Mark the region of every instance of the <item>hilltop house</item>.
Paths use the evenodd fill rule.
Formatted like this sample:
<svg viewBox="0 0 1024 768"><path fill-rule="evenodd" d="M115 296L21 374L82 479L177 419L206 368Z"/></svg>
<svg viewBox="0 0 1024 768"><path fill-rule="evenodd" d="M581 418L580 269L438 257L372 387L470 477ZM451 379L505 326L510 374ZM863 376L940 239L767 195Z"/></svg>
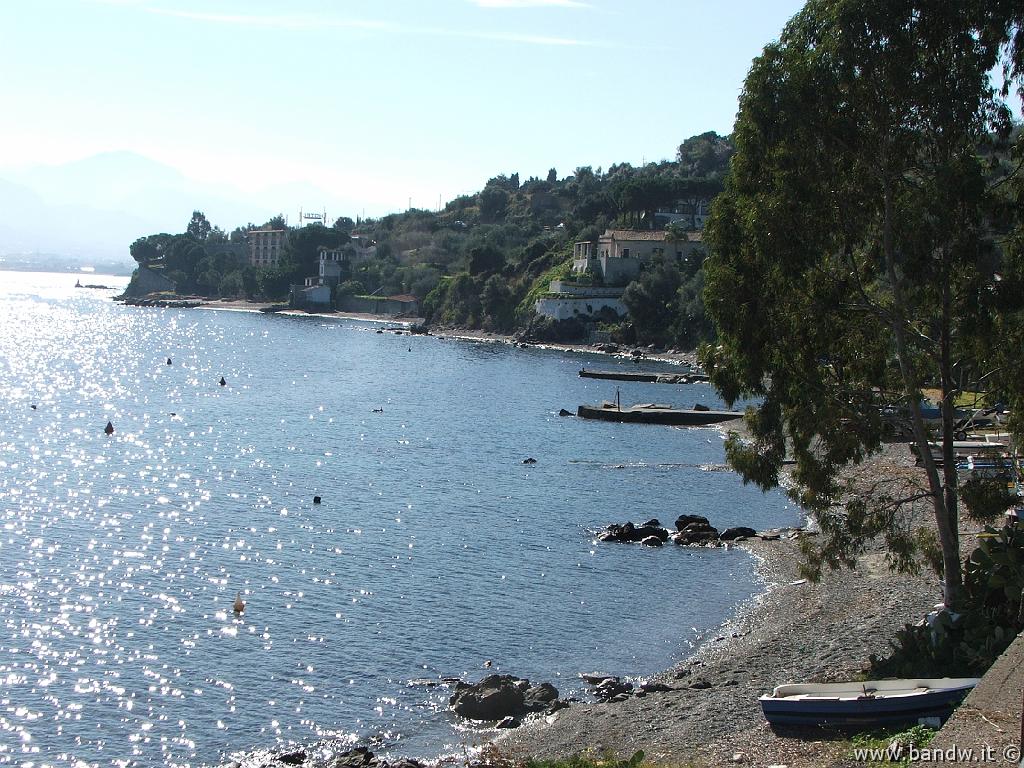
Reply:
<svg viewBox="0 0 1024 768"><path fill-rule="evenodd" d="M678 238L664 231L630 230L617 230L609 229L596 241L581 241L574 244L572 272L576 276L590 275L597 284L566 281L552 281L548 292L535 303L535 311L539 314L559 320L575 317L593 317L605 310L610 310L621 316L627 315L628 311L621 298L626 286L652 260L668 255L680 260L687 258L702 245L701 232L688 232Z"/></svg>
<svg viewBox="0 0 1024 768"><path fill-rule="evenodd" d="M573 273L580 274L587 272L600 277L607 285L625 285L638 274L644 264L664 255L673 255L680 260L685 259L702 245L702 232L683 232L681 239L673 239L672 234L662 230L649 231L643 230L615 230L609 229L596 241L582 241L574 244Z"/></svg>

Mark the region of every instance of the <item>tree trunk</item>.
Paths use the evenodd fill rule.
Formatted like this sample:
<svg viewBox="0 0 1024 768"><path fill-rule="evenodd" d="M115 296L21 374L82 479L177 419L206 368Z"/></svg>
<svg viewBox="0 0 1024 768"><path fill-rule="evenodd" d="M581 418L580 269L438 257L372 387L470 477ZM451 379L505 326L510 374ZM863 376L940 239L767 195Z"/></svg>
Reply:
<svg viewBox="0 0 1024 768"><path fill-rule="evenodd" d="M937 532L943 558L943 601L947 607L954 610L960 605L962 587L957 530L951 521L946 491L952 491L954 502L953 510L955 515L955 482L944 490L930 447L928 435L921 412L918 381L914 371L906 338L905 301L899 277L896 269L894 245L892 239L893 211L891 178L883 181L884 189L883 249L893 297L891 324L894 335L897 358L906 395L910 398L911 419L914 435L924 466L932 499ZM946 407L943 418L943 438L944 472L955 471L952 443L952 422L946 423L947 416L951 419L952 411ZM943 354L942 373L943 387L949 377L947 348ZM944 326L948 326L948 305L944 305Z"/></svg>

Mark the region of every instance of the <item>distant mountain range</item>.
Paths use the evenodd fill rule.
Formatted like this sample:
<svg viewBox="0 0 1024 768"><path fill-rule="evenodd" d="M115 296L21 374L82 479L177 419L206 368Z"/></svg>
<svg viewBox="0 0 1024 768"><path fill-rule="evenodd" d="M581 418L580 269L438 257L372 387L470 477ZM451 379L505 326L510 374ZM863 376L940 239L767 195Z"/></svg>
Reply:
<svg viewBox="0 0 1024 768"><path fill-rule="evenodd" d="M120 261L131 263L128 247L138 237L160 232L183 232L194 210L202 210L211 222L227 231L250 222L263 223L278 212L295 217L298 205L330 205L331 196L311 185L291 184L250 193L225 185L206 184L186 177L174 168L132 152L107 152L60 165L0 169L0 255L24 257L39 253L56 254L82 263Z"/></svg>

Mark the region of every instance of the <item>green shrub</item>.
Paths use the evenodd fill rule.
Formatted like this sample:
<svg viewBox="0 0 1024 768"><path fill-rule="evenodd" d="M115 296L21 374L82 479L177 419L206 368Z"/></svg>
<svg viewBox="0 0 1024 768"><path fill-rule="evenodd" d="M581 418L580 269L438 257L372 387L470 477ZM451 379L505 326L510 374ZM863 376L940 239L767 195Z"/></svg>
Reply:
<svg viewBox="0 0 1024 768"><path fill-rule="evenodd" d="M940 611L931 622L906 626L898 632L891 655L883 659L871 655L871 676L893 677L977 676L985 672L1024 627L1024 526L998 529L987 527L979 539L979 544L965 563L965 606L961 614Z"/></svg>

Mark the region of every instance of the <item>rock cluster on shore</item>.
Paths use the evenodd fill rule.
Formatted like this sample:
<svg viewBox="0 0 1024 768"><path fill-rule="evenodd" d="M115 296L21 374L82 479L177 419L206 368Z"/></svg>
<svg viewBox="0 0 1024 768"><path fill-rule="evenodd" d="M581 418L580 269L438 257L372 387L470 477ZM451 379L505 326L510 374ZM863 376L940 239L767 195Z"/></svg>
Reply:
<svg viewBox="0 0 1024 768"><path fill-rule="evenodd" d="M559 700L557 689L549 683L531 685L530 681L505 674L491 674L476 683L458 682L449 702L452 709L457 715L472 720L496 722L499 728L517 728L524 716L535 713L551 713L567 706L566 702Z"/></svg>
<svg viewBox="0 0 1024 768"><path fill-rule="evenodd" d="M598 540L608 542L637 542L647 546L661 546L667 541L671 540L681 545L718 546L731 541L742 541L755 537L770 540L780 538L780 531L775 531L759 533L752 528L744 526L731 527L720 532L704 516L683 514L675 520L676 531L670 531L662 526L659 520L652 519L640 524L629 522L620 524L612 523L598 534ZM789 529L796 532L800 529Z"/></svg>
<svg viewBox="0 0 1024 768"><path fill-rule="evenodd" d="M329 764L333 768L426 768L427 764L417 759L403 758L390 761L380 759L366 747L360 746L332 755L328 758L307 749L301 748L265 755L265 760L258 764L263 768L276 768L280 766L324 766ZM241 763L229 763L224 768L240 768Z"/></svg>
<svg viewBox="0 0 1024 768"><path fill-rule="evenodd" d="M581 675L582 679L593 687L592 693L598 702L604 703L624 701L632 696L643 697L650 693L671 691L676 689L661 682L649 681L643 682L636 686L631 682L622 680L619 676L603 675Z"/></svg>
<svg viewBox="0 0 1024 768"><path fill-rule="evenodd" d="M155 297L133 297L123 296L117 298L124 304L130 306L167 308L194 308L200 306L202 301L198 299L174 299Z"/></svg>

